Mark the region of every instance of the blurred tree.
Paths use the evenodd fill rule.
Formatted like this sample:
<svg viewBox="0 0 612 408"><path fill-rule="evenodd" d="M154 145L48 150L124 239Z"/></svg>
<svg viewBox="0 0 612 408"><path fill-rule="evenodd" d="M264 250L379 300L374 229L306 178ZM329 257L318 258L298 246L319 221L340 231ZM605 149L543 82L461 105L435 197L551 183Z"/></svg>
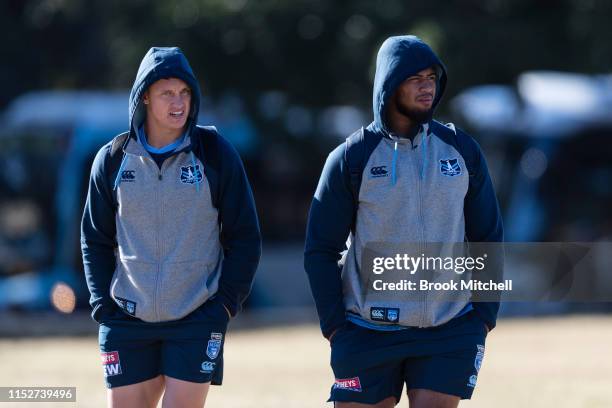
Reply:
<svg viewBox="0 0 612 408"><path fill-rule="evenodd" d="M270 195L283 183L282 194L294 190L299 197L282 205L295 207L290 211L273 210L290 218L291 229L283 222L263 228L273 236L302 236L304 208L315 185L325 152L339 140L322 136L319 114L328 106L352 104L366 113L365 122L371 117L371 88L376 52L381 42L390 35L413 33L423 37L439 53L449 68L449 86L439 112L445 114L445 101L465 87L483 83L512 83L520 72L531 69L548 69L594 73L607 71L612 64L611 28L608 23L612 18L612 2L604 0L433 0L426 2L410 2L398 0L297 0L289 2L278 0L129 0L5 0L0 3L0 29L5 40L0 71L4 91L0 96L0 108L5 107L15 96L32 89L96 88L123 89L131 87L139 62L149 47L175 45L182 47L201 81L204 94L218 101L227 90L242 96L246 114L253 119L262 137L263 154L246 166L254 177L255 191L274 208L280 202ZM280 157L288 158L297 171L281 183L278 171L268 171L269 166L280 166Z"/></svg>

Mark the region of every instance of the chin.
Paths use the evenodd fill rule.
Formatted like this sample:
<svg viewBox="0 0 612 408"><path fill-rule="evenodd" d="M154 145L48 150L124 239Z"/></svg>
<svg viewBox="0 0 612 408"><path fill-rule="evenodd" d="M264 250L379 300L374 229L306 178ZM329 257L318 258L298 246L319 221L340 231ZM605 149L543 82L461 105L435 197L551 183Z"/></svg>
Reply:
<svg viewBox="0 0 612 408"><path fill-rule="evenodd" d="M186 124L187 121L186 120L179 123L176 122L166 123L166 127L170 129L179 130L184 128Z"/></svg>

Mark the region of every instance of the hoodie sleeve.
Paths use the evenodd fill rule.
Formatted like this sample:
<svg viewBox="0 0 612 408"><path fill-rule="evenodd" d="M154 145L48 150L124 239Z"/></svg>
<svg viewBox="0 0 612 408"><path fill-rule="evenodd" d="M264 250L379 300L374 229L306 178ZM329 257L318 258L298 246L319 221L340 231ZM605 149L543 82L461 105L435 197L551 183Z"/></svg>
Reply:
<svg viewBox="0 0 612 408"><path fill-rule="evenodd" d="M480 147L474 139L457 129L457 135L460 149L468 167L469 177L469 186L464 203L464 210L466 233L466 237L469 242L479 243L483 242L503 242L503 227L501 213L490 176L485 158ZM495 327L499 306L498 302L473 302L474 310L483 320L490 331ZM495 263L491 266L496 269L495 274L500 277L503 272L503 250L500 246L500 256L488 257Z"/></svg>
<svg viewBox="0 0 612 408"><path fill-rule="evenodd" d="M87 197L81 224L81 247L86 281L90 294L90 303L93 308L92 316L97 322L101 322L113 312L116 306L110 295L110 285L116 265L115 250L116 244L115 208L106 168L109 155L110 143L101 149L97 154L92 165Z"/></svg>
<svg viewBox="0 0 612 408"><path fill-rule="evenodd" d="M341 275L341 267L338 262L341 258L341 254L346 248L345 244L351 228L355 206L350 186L350 178L344 157L345 146L343 143L329 155L325 164L311 205L307 227L305 249L304 266L309 279L313 297L315 301L323 335L327 338L338 328L346 322Z"/></svg>
<svg viewBox="0 0 612 408"><path fill-rule="evenodd" d="M222 170L221 173L219 202L218 207L221 226L220 241L224 252L224 256L217 297L227 308L233 317L240 311L242 304L250 292L251 287L261 254L261 237L254 199L241 159L235 149L228 143L219 137Z"/></svg>

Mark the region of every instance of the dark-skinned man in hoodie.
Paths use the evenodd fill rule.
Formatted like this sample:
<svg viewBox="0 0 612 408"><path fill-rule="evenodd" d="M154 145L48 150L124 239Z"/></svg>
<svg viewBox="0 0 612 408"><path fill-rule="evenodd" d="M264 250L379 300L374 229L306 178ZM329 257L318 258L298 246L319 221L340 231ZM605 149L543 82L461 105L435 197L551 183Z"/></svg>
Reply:
<svg viewBox="0 0 612 408"><path fill-rule="evenodd" d="M495 326L499 302L477 302L461 294L451 301L441 301L431 294L418 298L400 295L395 291L372 293L371 280L372 269L363 265L366 248L374 243L391 247L410 242L424 248L436 243L503 242L503 230L499 208L483 154L475 141L462 131L433 120L433 113L443 94L447 79L446 68L428 45L415 36L389 37L381 46L377 58L373 95L374 122L356 132L329 154L310 209L304 259L323 334L331 344L331 364L335 377L330 398L338 408L393 407L399 402L405 384L411 408L455 408L461 399L471 398L483 358L487 333Z"/></svg>

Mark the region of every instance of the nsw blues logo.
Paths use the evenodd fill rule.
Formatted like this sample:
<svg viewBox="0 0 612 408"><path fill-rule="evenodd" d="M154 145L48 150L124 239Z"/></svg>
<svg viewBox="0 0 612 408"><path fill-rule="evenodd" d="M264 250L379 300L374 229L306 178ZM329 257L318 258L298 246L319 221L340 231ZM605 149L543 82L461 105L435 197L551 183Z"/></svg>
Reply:
<svg viewBox="0 0 612 408"><path fill-rule="evenodd" d="M195 167L191 165L187 166L181 166L180 181L185 184L191 184L200 183L203 178L202 172L199 164L196 164Z"/></svg>
<svg viewBox="0 0 612 408"><path fill-rule="evenodd" d="M115 300L119 305L126 313L135 317L136 303L127 299L115 296Z"/></svg>
<svg viewBox="0 0 612 408"><path fill-rule="evenodd" d="M440 173L446 176L452 177L460 175L462 171L457 158L454 159L446 159L440 160Z"/></svg>
<svg viewBox="0 0 612 408"><path fill-rule="evenodd" d="M387 310L387 321L391 322L395 322L398 320L399 316L399 309L397 308L390 308L388 309Z"/></svg>
<svg viewBox="0 0 612 408"><path fill-rule="evenodd" d="M477 351L474 362L475 374L471 375L468 382L467 386L474 388L476 385L478 373L481 367L485 349L484 345L477 345Z"/></svg>
<svg viewBox="0 0 612 408"><path fill-rule="evenodd" d="M215 333L213 332L209 341L208 342L206 350L206 355L212 360L216 359L221 349L222 341L222 333Z"/></svg>

